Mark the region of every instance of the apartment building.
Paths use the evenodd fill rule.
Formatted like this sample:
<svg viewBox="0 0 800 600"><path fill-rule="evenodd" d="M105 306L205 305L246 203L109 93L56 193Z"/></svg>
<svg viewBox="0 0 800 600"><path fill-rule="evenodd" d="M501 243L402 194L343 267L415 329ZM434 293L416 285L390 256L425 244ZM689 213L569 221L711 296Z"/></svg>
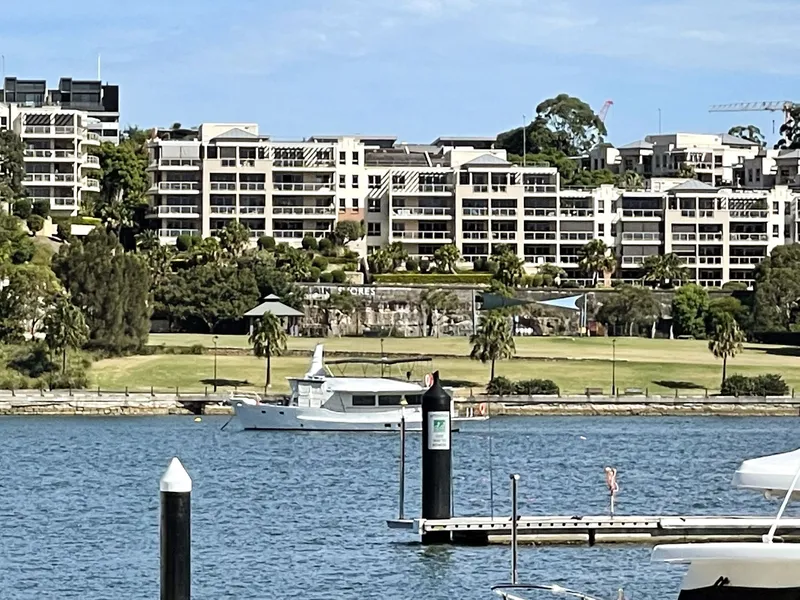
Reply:
<svg viewBox="0 0 800 600"><path fill-rule="evenodd" d="M101 144L99 135L88 130L88 118L85 112L52 105L36 105L9 103L0 103L0 129L10 129L17 133L25 145L25 174L23 183L30 201L45 200L50 202L51 212L56 216L73 216L77 213L84 195L100 192L100 181L95 177L99 164L98 158L90 153L90 148Z"/></svg>

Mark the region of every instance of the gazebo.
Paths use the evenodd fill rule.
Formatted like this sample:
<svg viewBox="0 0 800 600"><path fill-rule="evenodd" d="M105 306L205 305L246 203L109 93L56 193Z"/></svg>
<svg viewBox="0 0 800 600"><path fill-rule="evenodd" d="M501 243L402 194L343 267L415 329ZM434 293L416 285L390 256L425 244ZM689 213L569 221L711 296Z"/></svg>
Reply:
<svg viewBox="0 0 800 600"><path fill-rule="evenodd" d="M298 335L299 331L299 320L305 314L282 303L280 298L274 294L270 294L264 298L262 303L249 311L244 316L250 319L250 333L252 334L254 320L261 318L264 314L269 313L279 318L285 329L288 334L294 336Z"/></svg>

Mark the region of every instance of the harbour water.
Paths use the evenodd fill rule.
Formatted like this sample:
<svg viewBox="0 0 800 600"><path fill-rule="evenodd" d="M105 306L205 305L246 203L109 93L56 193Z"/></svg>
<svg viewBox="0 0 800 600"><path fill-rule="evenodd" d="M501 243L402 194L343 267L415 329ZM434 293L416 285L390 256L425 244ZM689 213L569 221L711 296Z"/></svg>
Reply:
<svg viewBox="0 0 800 600"><path fill-rule="evenodd" d="M490 585L509 579L508 547L452 548L423 547L400 532L388 532L384 519L397 517L398 437L390 434L325 434L238 431L234 423L219 431L226 418L205 418L198 424L189 417L117 418L0 418L0 600L55 598L89 600L157 598L159 582L158 479L173 455L180 457L193 478L193 599L294 599L491 599ZM798 448L798 422L790 418L638 418L544 417L540 418L500 418L468 427L454 438L455 512L462 515L509 514L508 473L520 472L520 513L527 514L589 515L606 512L608 503L602 467L612 465L619 469L618 514L774 514L777 505L729 486L733 470L743 459ZM649 564L649 548L637 546L520 548L521 580L562 584L608 599L622 586L628 598L676 598L682 569ZM411 435L408 444L406 514L419 513L419 437ZM490 479L494 486L494 503L490 501Z"/></svg>

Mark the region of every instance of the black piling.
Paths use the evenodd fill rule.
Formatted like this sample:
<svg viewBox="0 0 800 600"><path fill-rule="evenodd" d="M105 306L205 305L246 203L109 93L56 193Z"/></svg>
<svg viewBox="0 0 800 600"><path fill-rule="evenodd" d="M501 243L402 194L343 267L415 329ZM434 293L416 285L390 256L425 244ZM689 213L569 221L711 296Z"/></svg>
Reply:
<svg viewBox="0 0 800 600"><path fill-rule="evenodd" d="M433 383L422 399L422 519L446 519L451 518L452 462L451 401L441 385L438 371L433 374ZM446 531L425 532L422 536L422 544L441 544L450 542L450 534Z"/></svg>
<svg viewBox="0 0 800 600"><path fill-rule="evenodd" d="M160 480L161 512L160 538L161 580L161 600L190 600L191 576L191 497L192 481L178 458L173 458L167 470Z"/></svg>

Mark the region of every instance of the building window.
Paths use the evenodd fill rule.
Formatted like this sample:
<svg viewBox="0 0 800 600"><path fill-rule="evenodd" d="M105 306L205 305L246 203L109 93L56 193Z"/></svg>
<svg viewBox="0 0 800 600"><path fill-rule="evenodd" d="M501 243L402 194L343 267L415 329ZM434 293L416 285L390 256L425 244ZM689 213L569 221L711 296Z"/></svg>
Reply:
<svg viewBox="0 0 800 600"><path fill-rule="evenodd" d="M339 164L342 165L346 165L346 152L342 152L344 151L340 152L339 153Z"/></svg>
<svg viewBox="0 0 800 600"><path fill-rule="evenodd" d="M353 151L352 154L352 162L353 164L358 165L359 163L359 152L355 151Z"/></svg>
<svg viewBox="0 0 800 600"><path fill-rule="evenodd" d="M379 189L381 185L382 177L379 175L368 175L368 185L369 189Z"/></svg>
<svg viewBox="0 0 800 600"><path fill-rule="evenodd" d="M339 208L340 212L346 210L346 199L344 198L339 198Z"/></svg>
<svg viewBox="0 0 800 600"><path fill-rule="evenodd" d="M380 246L368 246L367 249L367 253L370 255L380 250Z"/></svg>
<svg viewBox="0 0 800 600"><path fill-rule="evenodd" d="M339 188L346 188L346 176L344 175L340 175L339 178Z"/></svg>
<svg viewBox="0 0 800 600"><path fill-rule="evenodd" d="M772 204L772 214L778 215L779 214L779 202L777 201L773 201Z"/></svg>
<svg viewBox="0 0 800 600"><path fill-rule="evenodd" d="M354 188L358 188L359 186L359 177L356 173L356 175L352 175L352 187Z"/></svg>
<svg viewBox="0 0 800 600"><path fill-rule="evenodd" d="M367 234L371 236L377 236L381 235L381 222L367 222Z"/></svg>
<svg viewBox="0 0 800 600"><path fill-rule="evenodd" d="M773 228L772 237L779 237L780 234L779 229L780 226L776 224L777 225L773 225Z"/></svg>
<svg viewBox="0 0 800 600"><path fill-rule="evenodd" d="M748 182L752 183L754 179L753 174L753 169L748 169Z"/></svg>
<svg viewBox="0 0 800 600"><path fill-rule="evenodd" d="M368 212L373 213L381 213L380 199L370 198L372 199L368 199Z"/></svg>
<svg viewBox="0 0 800 600"><path fill-rule="evenodd" d="M599 200L598 203L598 211L600 212L604 212L605 210L605 204L604 200Z"/></svg>
<svg viewBox="0 0 800 600"><path fill-rule="evenodd" d="M351 208L357 210L359 207L359 199L357 198L352 198L351 203Z"/></svg>
<svg viewBox="0 0 800 600"><path fill-rule="evenodd" d="M599 223L601 224L598 224L598 232L599 236L604 236L605 234L605 228L603 223Z"/></svg>
<svg viewBox="0 0 800 600"><path fill-rule="evenodd" d="M396 186L404 186L405 184L405 175L401 174L396 174L392 175L392 184Z"/></svg>

